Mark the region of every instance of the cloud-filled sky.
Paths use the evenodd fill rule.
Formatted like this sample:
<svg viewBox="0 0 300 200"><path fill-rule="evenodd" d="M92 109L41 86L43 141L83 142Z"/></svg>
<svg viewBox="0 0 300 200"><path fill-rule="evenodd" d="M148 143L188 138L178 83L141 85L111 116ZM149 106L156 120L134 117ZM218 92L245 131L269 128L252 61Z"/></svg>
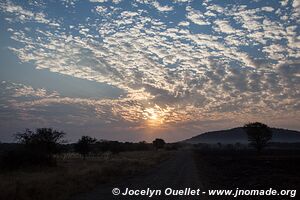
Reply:
<svg viewBox="0 0 300 200"><path fill-rule="evenodd" d="M260 121L272 126L300 130L300 26L300 0L271 1L263 0L244 1L182 0L163 1L143 0L41 0L20 1L3 0L0 4L0 125L0 141L12 141L13 134L26 128L51 127L67 132L69 141L74 141L82 135L88 135L103 139L127 141L150 141L157 137L163 138L170 142L188 138L201 132L239 126L251 121Z"/></svg>

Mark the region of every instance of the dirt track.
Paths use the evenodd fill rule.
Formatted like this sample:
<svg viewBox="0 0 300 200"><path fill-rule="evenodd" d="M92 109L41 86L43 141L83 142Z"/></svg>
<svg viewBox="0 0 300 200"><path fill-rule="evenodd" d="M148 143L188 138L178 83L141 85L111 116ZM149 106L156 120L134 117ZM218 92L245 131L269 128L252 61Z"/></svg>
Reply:
<svg viewBox="0 0 300 200"><path fill-rule="evenodd" d="M178 151L175 156L166 161L165 161L156 167L138 176L130 178L124 179L121 182L117 183L99 186L97 189L88 193L82 194L71 199L74 200L99 200L120 199L204 199L204 195L196 196L165 196L164 193L165 188L180 189L190 188L193 189L200 189L202 188L198 178L197 170L194 161L193 157L192 152L188 151ZM161 190L161 195L154 196L150 198L147 196L127 196L121 195L115 196L111 193L113 188L120 188L121 193L125 192L126 188L133 189L145 190L149 188L153 190L157 189Z"/></svg>

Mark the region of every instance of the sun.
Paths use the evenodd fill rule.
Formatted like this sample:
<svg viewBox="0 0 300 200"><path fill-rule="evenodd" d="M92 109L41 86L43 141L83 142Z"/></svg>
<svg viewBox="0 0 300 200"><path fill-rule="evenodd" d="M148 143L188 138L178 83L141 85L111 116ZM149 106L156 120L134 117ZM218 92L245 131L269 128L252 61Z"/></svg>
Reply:
<svg viewBox="0 0 300 200"><path fill-rule="evenodd" d="M159 107L160 106L155 105L154 107L146 108L143 113L144 118L150 126L158 126L162 124L163 124L164 120L165 113L164 110Z"/></svg>
<svg viewBox="0 0 300 200"><path fill-rule="evenodd" d="M157 112L154 108L149 108L145 109L145 110L147 114L147 117L152 120L157 120L159 118L159 114Z"/></svg>

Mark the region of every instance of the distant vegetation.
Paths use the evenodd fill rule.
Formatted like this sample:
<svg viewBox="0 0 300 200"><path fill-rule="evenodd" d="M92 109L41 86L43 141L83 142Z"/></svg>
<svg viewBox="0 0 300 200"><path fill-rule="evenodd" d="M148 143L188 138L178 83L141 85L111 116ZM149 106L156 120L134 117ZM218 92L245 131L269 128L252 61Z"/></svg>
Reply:
<svg viewBox="0 0 300 200"><path fill-rule="evenodd" d="M123 142L114 141L98 140L94 138L92 138L88 136L82 136L82 138L78 140L78 142L74 144L74 148L75 152L81 154L84 159L88 156L96 156L104 152L110 152L114 154L115 154L126 151L144 151L153 149L152 145L145 142L144 141L136 143L127 142L121 143Z"/></svg>
<svg viewBox="0 0 300 200"><path fill-rule="evenodd" d="M0 150L0 164L2 168L13 170L15 169L33 166L56 166L56 159L62 152L63 154L70 153L78 153L84 160L90 156L94 157L101 156L104 152L109 152L113 154L117 154L121 152L130 151L145 151L164 148L166 142L162 139L155 139L152 144L148 143L144 141L137 143L100 140L98 140L89 136L82 136L76 143L70 144L65 144L64 138L66 134L63 132L55 130L51 128L39 128L34 131L27 129L24 132L15 134L15 138L18 143L15 145L7 145L12 147L1 153ZM172 150L176 150L175 145L170 145L165 149Z"/></svg>
<svg viewBox="0 0 300 200"><path fill-rule="evenodd" d="M49 128L38 128L35 132L28 129L26 129L23 133L19 133L14 136L20 145L13 149L4 153L2 157L2 166L11 169L20 168L31 165L55 165L56 163L54 158L54 154L57 154L61 152L61 146L64 141L63 140L65 133Z"/></svg>
<svg viewBox="0 0 300 200"><path fill-rule="evenodd" d="M85 160L86 158L86 157L91 151L91 145L95 143L97 140L94 138L92 138L88 136L82 136L81 140L80 138L79 140L75 145L75 152L76 152L82 155Z"/></svg>
<svg viewBox="0 0 300 200"><path fill-rule="evenodd" d="M37 199L50 200L54 199L59 200L68 199L72 195L78 192L88 191L99 184L113 181L145 170L164 160L170 156L173 152L165 150L175 150L178 146L170 144L166 145L162 139L157 139L159 145L157 146L156 142L152 143L140 142L136 143L100 140L87 136L82 136L76 143L68 144L64 140L66 133L49 128L39 128L34 131L27 129L24 132L15 134L16 143L8 144L0 144L0 199L4 199L8 200L12 199L25 200ZM156 148L162 148L165 147L163 151L156 151Z"/></svg>

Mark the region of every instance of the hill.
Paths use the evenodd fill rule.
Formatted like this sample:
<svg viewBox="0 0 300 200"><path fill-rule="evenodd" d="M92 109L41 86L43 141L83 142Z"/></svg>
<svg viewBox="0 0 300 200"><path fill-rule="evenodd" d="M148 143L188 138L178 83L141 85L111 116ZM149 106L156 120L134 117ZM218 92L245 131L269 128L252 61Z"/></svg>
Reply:
<svg viewBox="0 0 300 200"><path fill-rule="evenodd" d="M247 135L242 127L233 128L233 129L208 132L204 133L183 141L182 142L193 144L204 143L219 143L217 142L228 144L234 144L238 142L243 144L244 143L248 143L247 139ZM298 131L284 129L272 128L273 136L272 141L270 142L277 143L296 143L300 142L300 132Z"/></svg>

